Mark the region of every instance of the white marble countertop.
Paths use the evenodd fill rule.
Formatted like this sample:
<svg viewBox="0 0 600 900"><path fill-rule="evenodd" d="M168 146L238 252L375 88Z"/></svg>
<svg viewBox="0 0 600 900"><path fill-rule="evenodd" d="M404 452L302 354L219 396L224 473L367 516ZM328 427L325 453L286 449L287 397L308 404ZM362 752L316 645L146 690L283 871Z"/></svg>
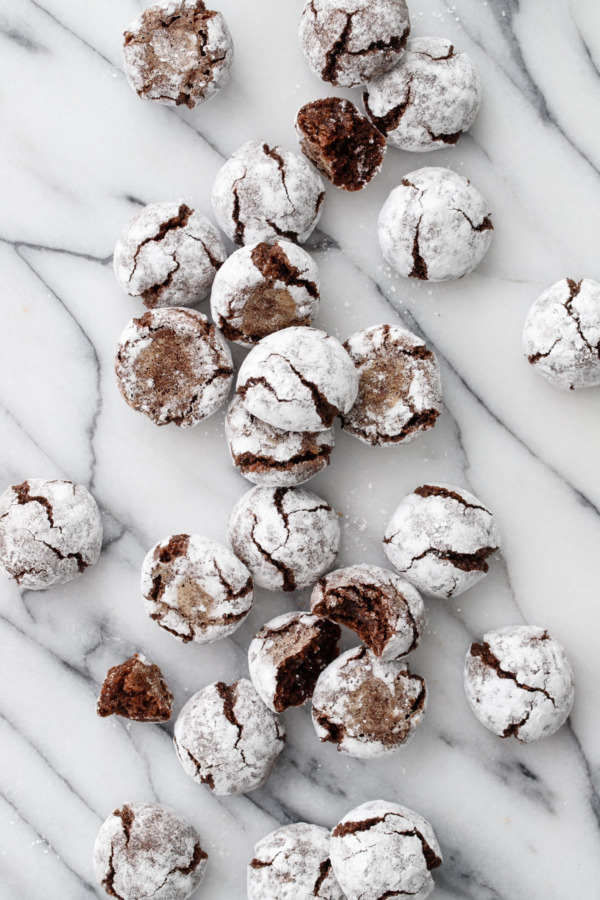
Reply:
<svg viewBox="0 0 600 900"><path fill-rule="evenodd" d="M208 213L211 183L225 156L252 137L297 148L292 122L298 106L329 91L304 65L295 34L303 0L218 0L236 41L233 80L214 100L190 113L138 100L121 73L121 34L143 5L135 0L0 0L1 225L2 319L0 330L0 489L29 477L66 477L87 484L103 510L107 538L100 562L82 578L42 594L22 591L2 580L0 593L0 896L9 900L98 898L90 860L95 835L103 819L122 802L154 800L173 807L194 822L210 855L207 878L195 896L210 900L244 900L245 869L255 842L278 824L302 819L330 826L356 804L382 796L414 808L433 822L446 862L435 874L438 900L593 900L600 897L600 653L600 389L561 393L541 379L520 355L525 313L542 288L565 276L600 278L600 10L595 0L411 0L413 34L446 36L471 54L482 75L485 97L476 125L456 148L418 156L390 149L381 175L358 197L329 188L321 224L308 246L320 265L324 296L318 324L343 338L363 326L401 320L429 340L442 364L446 407L435 429L406 447L374 450L340 432L331 468L309 484L343 515L341 565L361 561L384 564L381 541L385 523L404 494L427 479L469 488L496 513L502 532L504 553L478 587L450 602L428 601L428 634L410 665L429 680L430 702L426 722L409 747L393 757L369 763L344 757L316 740L307 708L286 714L289 742L279 765L263 789L244 797L218 798L186 777L172 749L171 728L98 719L94 702L107 668L139 649L163 668L179 706L208 681L247 676L246 647L256 629L275 614L306 604L306 598L259 592L254 611L233 638L209 646L181 645L146 618L139 592L139 566L148 547L171 532L197 532L224 541L228 511L249 486L229 465L221 413L189 432L155 427L120 400L111 365L116 340L128 319L143 307L120 293L109 263L116 236L141 203L180 198ZM406 173L423 165L447 165L468 176L490 201L496 230L490 252L476 273L457 283L431 285L402 281L383 264L376 238L375 218L388 192ZM529 747L497 739L473 718L462 691L462 663L469 641L491 628L525 621L547 627L568 649L578 684L571 720L556 736Z"/></svg>

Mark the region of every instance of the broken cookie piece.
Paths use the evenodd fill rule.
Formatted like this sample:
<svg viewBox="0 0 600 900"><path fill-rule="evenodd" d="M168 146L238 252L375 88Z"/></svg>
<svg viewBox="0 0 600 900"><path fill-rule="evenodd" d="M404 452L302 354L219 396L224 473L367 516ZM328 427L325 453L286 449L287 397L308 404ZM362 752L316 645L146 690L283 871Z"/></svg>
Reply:
<svg viewBox="0 0 600 900"><path fill-rule="evenodd" d="M485 634L481 642L474 642L467 654L465 662L464 683L467 699L474 714L484 726L502 738L512 736L525 743L552 735L563 725L570 713L574 698L574 676L564 648L542 628L527 625L505 627Z"/></svg>
<svg viewBox="0 0 600 900"><path fill-rule="evenodd" d="M186 900L196 889L204 877L208 856L202 847L199 836L191 824L171 810L156 803L128 803L114 811L101 827L94 844L93 863L97 881L110 896L122 900L138 900L153 897L169 900Z"/></svg>
<svg viewBox="0 0 600 900"><path fill-rule="evenodd" d="M109 670L102 686L100 697L97 704L97 714L102 717L116 715L139 722L167 722L171 716L173 697L159 667L149 661L143 656L136 653L133 657Z"/></svg>

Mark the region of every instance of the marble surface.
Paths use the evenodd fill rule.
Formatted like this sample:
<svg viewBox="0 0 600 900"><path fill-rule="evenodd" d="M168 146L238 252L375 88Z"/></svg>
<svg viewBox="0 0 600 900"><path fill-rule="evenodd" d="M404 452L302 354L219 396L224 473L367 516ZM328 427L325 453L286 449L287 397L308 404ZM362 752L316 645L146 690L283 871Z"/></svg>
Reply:
<svg viewBox="0 0 600 900"><path fill-rule="evenodd" d="M211 900L244 900L245 866L256 841L279 824L303 819L331 827L352 806L380 796L413 807L433 822L446 862L435 874L438 900L593 900L600 897L600 726L598 717L600 520L600 389L561 394L538 377L521 357L521 329L529 306L543 288L564 276L600 278L600 10L595 0L411 0L414 35L443 35L471 54L482 75L485 97L477 123L456 149L417 156L390 149L381 175L358 197L329 189L319 230L308 245L322 270L323 300L319 324L342 338L362 326L401 320L427 339L441 361L446 407L434 431L405 447L374 450L340 432L331 468L310 483L343 515L340 563L384 563L380 540L386 523L401 496L425 480L447 481L470 489L494 510L502 530L504 551L484 582L451 602L428 601L428 633L410 663L430 684L427 720L411 745L392 758L372 762L347 759L317 741L306 708L285 715L289 738L283 759L264 788L248 796L219 799L186 777L171 746L172 727L144 726L95 716L95 700L106 669L137 649L162 666L175 695L177 710L204 683L247 675L246 646L259 625L278 613L306 605L307 597L260 593L250 618L232 638L206 647L181 645L146 618L139 592L139 569L146 550L170 532L196 532L224 541L228 512L249 485L229 466L221 413L189 432L156 428L120 400L111 366L115 342L127 320L143 308L120 293L111 269L111 252L121 227L142 203L179 198L208 212L211 183L224 158L252 137L296 148L292 122L298 106L329 91L306 68L295 38L302 0L219 0L236 44L232 82L212 102L189 113L139 101L122 74L121 33L144 5L136 0L0 0L1 219L2 325L0 329L0 487L31 477L66 477L87 484L102 508L107 536L100 562L80 579L42 594L23 591L2 580L0 593L0 896L17 900L100 897L90 865L94 838L103 819L121 802L155 800L171 806L194 822L210 855L208 874L196 896ZM454 284L412 284L395 277L383 263L376 240L375 218L388 192L408 172L422 165L448 165L469 177L491 202L496 233L489 254L476 273ZM471 639L489 628L526 621L547 627L566 647L578 680L575 707L567 726L551 739L529 746L494 738L471 715L462 690L462 660Z"/></svg>

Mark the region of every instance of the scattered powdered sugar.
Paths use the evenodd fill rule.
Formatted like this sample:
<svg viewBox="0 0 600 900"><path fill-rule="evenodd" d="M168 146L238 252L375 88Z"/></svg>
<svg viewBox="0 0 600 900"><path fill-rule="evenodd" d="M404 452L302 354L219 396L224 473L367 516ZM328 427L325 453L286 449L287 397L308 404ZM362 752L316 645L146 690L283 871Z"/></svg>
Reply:
<svg viewBox="0 0 600 900"><path fill-rule="evenodd" d="M103 534L101 516L95 500L84 486L60 480L29 479L18 485L10 486L0 497L0 566L7 576L28 590L40 590L69 581L97 562L100 554Z"/></svg>
<svg viewBox="0 0 600 900"><path fill-rule="evenodd" d="M572 708L574 697L574 679L571 667L563 647L542 628L527 626L510 626L485 634L481 643L473 643L466 657L464 679L466 695L472 710L481 723L500 737L514 736L521 742L530 742L553 734L564 724Z"/></svg>

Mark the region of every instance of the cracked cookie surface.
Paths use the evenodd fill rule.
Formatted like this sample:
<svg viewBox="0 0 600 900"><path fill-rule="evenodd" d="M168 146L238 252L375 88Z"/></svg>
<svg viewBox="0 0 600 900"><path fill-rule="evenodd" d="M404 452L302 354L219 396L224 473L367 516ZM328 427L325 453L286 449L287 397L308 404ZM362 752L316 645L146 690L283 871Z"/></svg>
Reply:
<svg viewBox="0 0 600 900"><path fill-rule="evenodd" d="M180 534L170 536L151 549L144 560L141 576L141 588L147 614L163 629L183 642L209 643L232 634L242 623L251 609L254 599L252 578L248 569L226 546L197 535Z"/></svg>
<svg viewBox="0 0 600 900"><path fill-rule="evenodd" d="M427 689L423 677L411 673L405 661L379 659L367 647L358 647L343 653L326 668L319 677L313 695L312 719L317 735L322 742L331 742L344 754L364 759L377 758L395 753L410 740L423 719L427 703Z"/></svg>
<svg viewBox="0 0 600 900"><path fill-rule="evenodd" d="M403 328L387 325L378 325L352 335L343 345L349 354L358 372L359 384L357 400L349 412L342 417L342 428L365 443L372 445L389 446L402 442L407 443L423 432L434 426L442 408L442 394L441 375L435 355L420 338Z"/></svg>
<svg viewBox="0 0 600 900"><path fill-rule="evenodd" d="M157 425L174 424L183 428L190 428L211 415L226 401L233 379L233 365L230 351L224 339L203 314L183 308L168 308L149 311L140 318L131 320L120 337L115 360L115 371L120 392L129 406L147 416Z"/></svg>
<svg viewBox="0 0 600 900"><path fill-rule="evenodd" d="M175 724L174 743L179 759L186 773L196 781L206 785L217 795L226 795L249 792L261 786L270 774L283 749L286 737L284 726L276 715L266 707L251 682L245 678L231 685L219 682L209 685L191 697L180 712Z"/></svg>
<svg viewBox="0 0 600 900"><path fill-rule="evenodd" d="M114 811L102 825L95 842L93 860L96 878L107 894L119 900L186 900L201 882L204 877L208 855L202 848L199 836L191 824L171 810L158 804L142 803L129 803Z"/></svg>
<svg viewBox="0 0 600 900"><path fill-rule="evenodd" d="M417 900L425 900L435 887L431 871L442 864L441 850L430 823L413 810L388 801L380 800L365 803L349 812L333 830L330 851L334 872L348 900L383 900L387 898L409 896Z"/></svg>
<svg viewBox="0 0 600 900"><path fill-rule="evenodd" d="M514 736L517 740L527 743L553 734L564 724L572 708L574 697L574 679L571 667L563 647L542 628L527 625L505 627L485 634L481 642L474 642L468 651L465 662L464 679L465 692L472 711L482 724L500 737Z"/></svg>
<svg viewBox="0 0 600 900"><path fill-rule="evenodd" d="M335 900L346 900L342 890L333 873L329 854L331 835L327 829L316 825L304 823L294 823L280 828L262 838L255 846L247 874L247 888L248 900Z"/></svg>
<svg viewBox="0 0 600 900"><path fill-rule="evenodd" d="M523 351L532 366L551 384L564 390L570 390L600 385L600 284L590 279L575 280L567 278L556 283L543 292L533 304L526 319L523 335Z"/></svg>
<svg viewBox="0 0 600 900"><path fill-rule="evenodd" d="M116 244L113 259L114 271L118 282L124 292L133 297L140 297L147 308L193 306L208 295L217 272L227 258L226 251L218 232L206 217L181 202L162 202L148 205L131 219Z"/></svg>
<svg viewBox="0 0 600 900"><path fill-rule="evenodd" d="M208 100L229 81L233 56L233 43L226 23L221 13L207 9L203 0L165 0L146 9L129 25L124 34L124 72L131 86L141 98L177 106L184 105L190 109Z"/></svg>
<svg viewBox="0 0 600 900"><path fill-rule="evenodd" d="M307 63L313 72L324 81L338 86L353 87L363 84L392 67L399 61L404 51L410 30L409 15L405 0L308 0L302 14L299 27L300 44Z"/></svg>
<svg viewBox="0 0 600 900"><path fill-rule="evenodd" d="M380 212L378 222L379 242L384 258L401 276L436 282L461 278L475 269L483 259L492 239L493 227L488 203L466 178L446 168L426 167L407 174L399 185L391 191Z"/></svg>
<svg viewBox="0 0 600 900"><path fill-rule="evenodd" d="M485 576L489 569L488 559L501 547L499 531L492 513L472 494L464 490L444 484L424 484L404 498L395 511L387 527L384 538L384 551L397 572L403 576L425 594L440 598L446 598L459 595Z"/></svg>
<svg viewBox="0 0 600 900"><path fill-rule="evenodd" d="M270 590L289 592L310 586L332 566L339 548L340 528L336 512L322 499L315 494L298 488L279 487L275 488L255 487L244 495L233 509L228 522L228 539L235 553L250 569L255 583Z"/></svg>
<svg viewBox="0 0 600 900"><path fill-rule="evenodd" d="M279 237L298 243L306 242L320 218L325 192L323 182L312 166L300 155L280 146L271 147L262 141L248 141L232 155L218 172L212 189L211 202L218 224L229 238L239 245L272 240Z"/></svg>
<svg viewBox="0 0 600 900"><path fill-rule="evenodd" d="M373 123L385 136L389 144L407 151L422 152L456 145L462 133L469 129L476 117L481 102L481 81L467 53L456 52L450 41L434 37L420 37L408 41L406 51L399 62L394 68L372 80L367 86L363 98L366 111Z"/></svg>
<svg viewBox="0 0 600 900"><path fill-rule="evenodd" d="M269 334L288 327L310 325L318 313L320 297L316 262L303 249L290 241L277 239L271 243L261 242L247 245L233 253L219 271L213 285L211 296L211 310L214 321L227 339L245 346L253 346Z"/></svg>
<svg viewBox="0 0 600 900"><path fill-rule="evenodd" d="M28 479L20 484L9 487L0 497L0 567L8 577L24 588L31 590L41 590L67 582L83 573L87 567L96 563L100 555L103 533L101 517L95 500L84 486L61 480Z"/></svg>
<svg viewBox="0 0 600 900"><path fill-rule="evenodd" d="M145 722L167 722L171 716L173 697L159 667L148 660L142 655L136 653L133 657L120 664L109 669L102 686L101 692L97 705L97 714L102 717L117 715L136 721Z"/></svg>

